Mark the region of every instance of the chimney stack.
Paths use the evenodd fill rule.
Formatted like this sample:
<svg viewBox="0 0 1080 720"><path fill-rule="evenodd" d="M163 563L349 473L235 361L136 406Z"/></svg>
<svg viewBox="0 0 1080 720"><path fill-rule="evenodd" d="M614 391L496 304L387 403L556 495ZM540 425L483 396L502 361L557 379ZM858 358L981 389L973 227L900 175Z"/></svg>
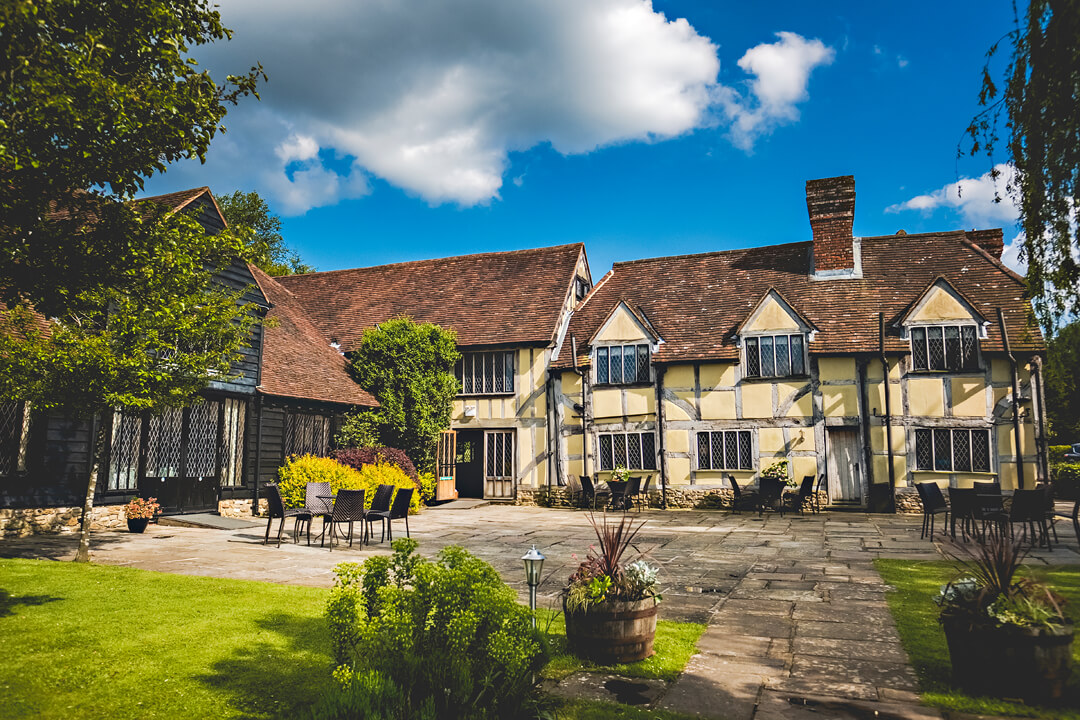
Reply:
<svg viewBox="0 0 1080 720"><path fill-rule="evenodd" d="M813 279L861 278L861 250L859 241L853 236L853 225L855 201L855 186L854 175L836 177L806 181L806 200L813 237Z"/></svg>
<svg viewBox="0 0 1080 720"><path fill-rule="evenodd" d="M967 239L987 252L996 258L1000 260L1004 249L1003 231L1000 227L996 229L982 230L973 230L965 232Z"/></svg>

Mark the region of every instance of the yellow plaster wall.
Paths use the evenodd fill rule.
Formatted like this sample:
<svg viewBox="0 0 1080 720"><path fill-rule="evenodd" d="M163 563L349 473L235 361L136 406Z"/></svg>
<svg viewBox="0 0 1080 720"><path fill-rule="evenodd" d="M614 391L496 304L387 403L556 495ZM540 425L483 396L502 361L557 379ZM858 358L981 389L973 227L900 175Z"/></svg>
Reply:
<svg viewBox="0 0 1080 720"><path fill-rule="evenodd" d="M939 286L931 289L921 308L909 320L916 322L933 322L949 320L971 320L972 316L957 299Z"/></svg>
<svg viewBox="0 0 1080 720"><path fill-rule="evenodd" d="M689 451L689 440L690 432L682 430L667 430L665 434L665 447L668 452L681 453Z"/></svg>
<svg viewBox="0 0 1080 720"><path fill-rule="evenodd" d="M596 390L592 393L593 415L594 418L617 418L622 416L622 393L620 389L614 388L605 388Z"/></svg>
<svg viewBox="0 0 1080 720"><path fill-rule="evenodd" d="M999 455L1008 456L1011 460L1015 454L1016 448L1014 437L1013 428L1011 424L996 425L997 433L997 451Z"/></svg>
<svg viewBox="0 0 1080 720"><path fill-rule="evenodd" d="M915 416L938 417L944 416L944 393L941 378L913 378L908 379L908 399L911 414Z"/></svg>
<svg viewBox="0 0 1080 720"><path fill-rule="evenodd" d="M798 451L814 451L816 446L814 434L813 430L809 428L803 428L795 429L793 428L789 430L789 437L792 449Z"/></svg>
<svg viewBox="0 0 1080 720"><path fill-rule="evenodd" d="M734 419L736 416L735 391L713 391L702 394L700 401L700 410L702 419ZM746 399L744 386L744 412Z"/></svg>
<svg viewBox="0 0 1080 720"><path fill-rule="evenodd" d="M690 471L691 467L689 458L669 457L667 460L667 466L669 475L668 480L669 484L676 485L687 485L690 481Z"/></svg>
<svg viewBox="0 0 1080 720"><path fill-rule="evenodd" d="M821 386L824 414L829 417L852 416L858 415L857 393L854 385Z"/></svg>
<svg viewBox="0 0 1080 720"><path fill-rule="evenodd" d="M871 447L874 452L887 452L886 440L887 442L886 428L883 426L870 426L870 433ZM906 453L906 433L904 427L893 426L892 431L892 448L894 455Z"/></svg>
<svg viewBox="0 0 1080 720"><path fill-rule="evenodd" d="M1003 359L993 358L991 361L991 378L994 383L1007 383L1011 382L1011 370L1009 361Z"/></svg>
<svg viewBox="0 0 1080 720"><path fill-rule="evenodd" d="M666 421L686 421L691 419L691 416L684 411L681 407L668 400L664 400L664 410ZM688 401L692 406L693 402L693 393L676 393L677 396L691 395Z"/></svg>
<svg viewBox="0 0 1080 720"><path fill-rule="evenodd" d="M566 467L567 476L580 476L584 474L584 462L581 458L577 460L568 460Z"/></svg>
<svg viewBox="0 0 1080 720"><path fill-rule="evenodd" d="M785 446L783 436L783 430L779 428L760 428L758 431L758 440L760 453L763 455L774 453L783 452Z"/></svg>
<svg viewBox="0 0 1080 720"><path fill-rule="evenodd" d="M856 378L856 367L854 358L823 358L818 359L819 379L823 381L841 381L846 380L854 383Z"/></svg>
<svg viewBox="0 0 1080 720"><path fill-rule="evenodd" d="M742 414L744 418L772 418L774 413L772 402L772 385L768 383L744 383L741 388L742 402Z"/></svg>
<svg viewBox="0 0 1080 720"><path fill-rule="evenodd" d="M694 388L694 376L693 367L689 365L678 365L667 368L664 374L664 386L669 389L682 388Z"/></svg>
<svg viewBox="0 0 1080 720"><path fill-rule="evenodd" d="M630 314L624 306L620 305L601 332L596 337L597 341L613 342L626 341L641 341L648 338L642 330L635 318Z"/></svg>
<svg viewBox="0 0 1080 720"><path fill-rule="evenodd" d="M774 297L770 296L765 300L754 319L742 329L745 331L800 330L799 325Z"/></svg>
<svg viewBox="0 0 1080 720"><path fill-rule="evenodd" d="M735 364L724 363L722 364L705 364L700 366L699 373L699 380L703 391L717 387L731 387L735 385L736 381ZM691 387L693 382L691 377Z"/></svg>
<svg viewBox="0 0 1080 720"><path fill-rule="evenodd" d="M563 372L561 379L562 393L569 395L580 395L582 391L582 378L576 373L571 371L569 372Z"/></svg>
<svg viewBox="0 0 1080 720"><path fill-rule="evenodd" d="M867 380L880 382L882 378L882 370L880 360L874 359L869 362L867 366ZM891 358L887 360L889 367L889 374L891 379L899 380L901 376L899 360Z"/></svg>
<svg viewBox="0 0 1080 720"><path fill-rule="evenodd" d="M795 479L801 482L802 478L809 475L817 475L817 463L816 458L799 456L790 458L793 475Z"/></svg>
<svg viewBox="0 0 1080 720"><path fill-rule="evenodd" d="M868 384L868 395L872 410L875 406L880 414L884 415L885 410L884 385L880 380L880 372L878 382ZM903 414L902 394L902 388L900 384L889 383L890 399L890 410L893 417Z"/></svg>
<svg viewBox="0 0 1080 720"><path fill-rule="evenodd" d="M984 378L951 378L951 390L953 416L982 417L986 416L986 384Z"/></svg>
<svg viewBox="0 0 1080 720"><path fill-rule="evenodd" d="M651 388L628 388L623 391L626 397L627 410L627 414L631 416L650 415L655 412L655 391Z"/></svg>
<svg viewBox="0 0 1080 720"><path fill-rule="evenodd" d="M788 417L812 417L813 413L813 399L812 395L808 393L794 402L788 412Z"/></svg>

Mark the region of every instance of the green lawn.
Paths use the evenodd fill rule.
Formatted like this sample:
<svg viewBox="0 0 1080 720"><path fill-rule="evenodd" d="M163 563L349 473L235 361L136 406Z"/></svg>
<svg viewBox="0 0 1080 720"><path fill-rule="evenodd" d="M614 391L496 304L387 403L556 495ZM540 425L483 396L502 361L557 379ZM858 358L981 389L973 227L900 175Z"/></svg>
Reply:
<svg viewBox="0 0 1080 720"><path fill-rule="evenodd" d="M323 613L327 593L325 589L166 574L126 568L35 560L0 560L0 698L0 718L235 718L306 717L308 708L330 683L330 645ZM632 677L674 679L684 666L705 626L662 621L658 625L655 656L639 663L603 668L580 661L566 653L562 617L552 613L541 620L552 635L556 656L542 674L546 678L561 678L579 669L609 671ZM576 701L558 704L558 716L566 720L676 718L680 716L600 703Z"/></svg>
<svg viewBox="0 0 1080 720"><path fill-rule="evenodd" d="M924 702L929 705L957 711L971 713L1080 720L1080 642L1073 642L1074 666L1070 687L1071 695L1061 708L1039 708L992 698L972 697L954 690L949 683L951 668L945 637L938 620L938 608L933 601L940 587L955 577L957 573L949 562L906 561L882 559L874 562L885 582L897 589L887 594L887 599L904 646L919 676ZM1069 614L1074 621L1080 621L1080 567L1060 567L1039 573L1050 585L1067 598Z"/></svg>

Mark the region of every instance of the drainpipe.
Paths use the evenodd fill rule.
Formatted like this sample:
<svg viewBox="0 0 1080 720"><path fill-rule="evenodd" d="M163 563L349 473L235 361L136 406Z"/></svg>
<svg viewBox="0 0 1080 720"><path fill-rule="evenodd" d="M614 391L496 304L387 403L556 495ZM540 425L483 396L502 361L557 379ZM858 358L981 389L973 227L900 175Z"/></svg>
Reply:
<svg viewBox="0 0 1080 720"><path fill-rule="evenodd" d="M1047 456L1045 401L1042 375L1043 371L1041 356L1035 355L1032 360L1034 366L1033 371L1034 393L1037 403L1036 421L1038 429L1037 451L1039 455L1038 462L1042 481L1049 481L1049 472Z"/></svg>
<svg viewBox="0 0 1080 720"><path fill-rule="evenodd" d="M576 337L572 335L571 340L573 359L573 371L581 377L582 387L582 410L581 414L583 439L582 448L582 467L584 475L589 476L588 428L589 406L589 391L587 374L578 367L577 360L578 356L577 349Z"/></svg>
<svg viewBox="0 0 1080 720"><path fill-rule="evenodd" d="M257 418L256 425L256 442L255 455L254 482L252 514L257 517L259 513L259 486L261 475L262 445L263 433L263 396L260 394L256 394L255 403L255 410Z"/></svg>
<svg viewBox="0 0 1080 720"><path fill-rule="evenodd" d="M1017 479L1019 488L1024 490L1025 480L1021 442L1022 434L1019 413L1019 397L1018 364L1011 350L1004 315L1002 309L997 307L998 318L1003 340L1004 348L1010 362L1011 370L1012 398L1013 420L1014 439L1016 447L1015 452L1015 461L1017 468Z"/></svg>
<svg viewBox="0 0 1080 720"><path fill-rule="evenodd" d="M884 320L883 313L878 312L879 326L879 353L884 381L884 417L888 462L888 473L890 486L893 490L895 504L895 492L896 482L895 475L891 424L890 373L888 361L884 349Z"/></svg>
<svg viewBox="0 0 1080 720"><path fill-rule="evenodd" d="M665 417L663 399L663 389L664 369L663 365L654 365L657 377L656 384L656 406L659 464L661 495L661 509L667 509L666 494L666 465L665 442Z"/></svg>

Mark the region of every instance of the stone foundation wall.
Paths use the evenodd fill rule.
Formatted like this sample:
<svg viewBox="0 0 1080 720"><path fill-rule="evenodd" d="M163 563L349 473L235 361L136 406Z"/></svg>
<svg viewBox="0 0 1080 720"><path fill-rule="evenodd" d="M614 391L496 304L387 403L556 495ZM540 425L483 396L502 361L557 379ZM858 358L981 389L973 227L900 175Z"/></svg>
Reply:
<svg viewBox="0 0 1080 720"><path fill-rule="evenodd" d="M80 530L81 507L58 507L56 508L0 508L0 538L9 537L22 537L37 534L74 533ZM101 530L126 529L126 517L122 505L95 506L91 516L91 530Z"/></svg>
<svg viewBox="0 0 1080 720"><path fill-rule="evenodd" d="M220 516L243 519L252 517L252 501L249 497L248 499L227 499L219 501L218 506L218 512ZM260 498L259 503L259 516L265 516L268 512L268 501L264 498Z"/></svg>
<svg viewBox="0 0 1080 720"><path fill-rule="evenodd" d="M705 509L728 510L732 509L734 493L730 488L701 486L674 486L666 488L667 504L669 509ZM525 506L554 507L573 507L569 497L569 490L565 487L519 487L515 504ZM660 491L655 489L648 493L648 508L660 508L663 499ZM820 507L827 507L828 501L827 494L823 491L819 493Z"/></svg>
<svg viewBox="0 0 1080 720"><path fill-rule="evenodd" d="M895 488L895 505L897 514L923 514L923 509L922 503L916 490L912 488Z"/></svg>

